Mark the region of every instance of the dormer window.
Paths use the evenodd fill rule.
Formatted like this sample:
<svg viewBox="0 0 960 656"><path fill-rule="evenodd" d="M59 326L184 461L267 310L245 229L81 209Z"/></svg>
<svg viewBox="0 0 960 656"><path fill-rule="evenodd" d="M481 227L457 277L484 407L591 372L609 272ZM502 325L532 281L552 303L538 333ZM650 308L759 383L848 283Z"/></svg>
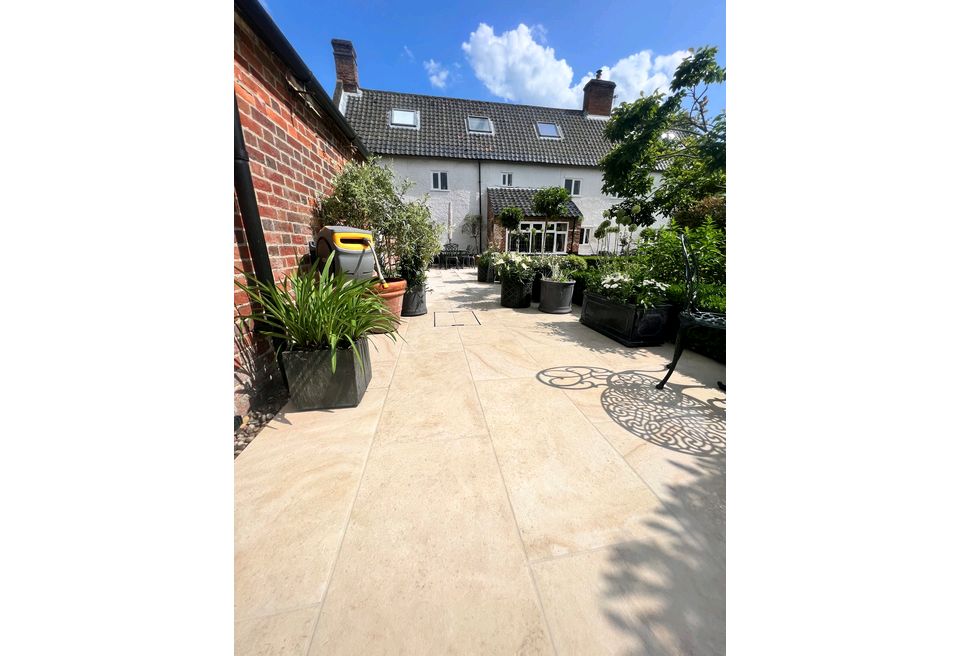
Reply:
<svg viewBox="0 0 960 656"><path fill-rule="evenodd" d="M561 139L562 137L559 127L556 123L537 122L537 133L541 138L556 139Z"/></svg>
<svg viewBox="0 0 960 656"><path fill-rule="evenodd" d="M391 109L390 124L393 127L415 128L419 128L419 112L414 110L396 109Z"/></svg>
<svg viewBox="0 0 960 656"><path fill-rule="evenodd" d="M493 134L493 127L492 122L489 118L481 117L469 116L467 120L468 124L468 130L470 133L487 134Z"/></svg>

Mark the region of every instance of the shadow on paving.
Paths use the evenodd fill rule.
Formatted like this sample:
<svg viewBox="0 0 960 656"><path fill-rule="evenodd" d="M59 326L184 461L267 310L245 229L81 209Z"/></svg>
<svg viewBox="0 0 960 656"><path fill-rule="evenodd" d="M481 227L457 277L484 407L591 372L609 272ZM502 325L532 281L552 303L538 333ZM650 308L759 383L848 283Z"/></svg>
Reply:
<svg viewBox="0 0 960 656"><path fill-rule="evenodd" d="M631 541L612 548L603 572L602 599L604 617L617 631L626 635L634 644L629 653L658 654L723 654L725 649L725 575L722 567L718 567L717 554L712 554L703 546L710 543L699 523L685 523L685 533L677 533L672 522L653 519L647 524L653 535L653 539ZM670 485L659 514L666 518L670 515L681 515L692 506L712 505L714 501L708 491L724 484L723 460L719 458L703 458L695 465L680 465L698 469L697 484Z"/></svg>
<svg viewBox="0 0 960 656"><path fill-rule="evenodd" d="M659 379L637 370L614 372L600 367L580 366L563 366L542 370L536 376L540 382L559 389L574 390L605 388L601 394L601 405L608 416L617 424L640 439L670 450L693 456L715 456L725 454L725 408L716 400L704 401L682 394L682 389L695 386L672 385L661 390L655 389Z"/></svg>

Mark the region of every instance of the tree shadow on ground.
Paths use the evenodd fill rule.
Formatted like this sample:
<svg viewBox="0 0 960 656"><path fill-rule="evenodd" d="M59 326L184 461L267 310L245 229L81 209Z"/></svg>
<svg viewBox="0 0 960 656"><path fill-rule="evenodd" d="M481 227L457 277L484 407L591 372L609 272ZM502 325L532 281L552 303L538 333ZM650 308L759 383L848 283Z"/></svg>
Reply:
<svg viewBox="0 0 960 656"><path fill-rule="evenodd" d="M645 537L608 547L599 585L598 607L605 621L630 644L624 654L724 654L725 645L725 411L719 401L704 402L681 393L684 386L656 390L658 379L635 370L616 372L597 366L565 366L546 369L536 375L542 383L568 391L601 389L601 403L608 416L631 435L659 448L643 447L629 463L661 501L655 515L645 522Z"/></svg>
<svg viewBox="0 0 960 656"><path fill-rule="evenodd" d="M725 650L725 572L723 556L708 547L715 539L707 524L689 519L688 507L714 504L710 490L723 485L724 469L723 458L700 458L695 465L684 465L697 471L691 482L667 486L657 517L646 522L651 536L611 547L603 569L600 602L605 620L632 643L626 653L655 654L723 654ZM676 518L681 518L682 530L676 528Z"/></svg>

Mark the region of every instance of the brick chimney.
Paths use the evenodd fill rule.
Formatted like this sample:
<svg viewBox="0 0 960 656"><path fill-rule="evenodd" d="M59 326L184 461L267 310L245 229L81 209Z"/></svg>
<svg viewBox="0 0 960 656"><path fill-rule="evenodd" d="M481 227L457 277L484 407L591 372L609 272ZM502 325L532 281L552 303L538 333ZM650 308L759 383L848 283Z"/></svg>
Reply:
<svg viewBox="0 0 960 656"><path fill-rule="evenodd" d="M351 41L339 39L332 39L331 43L333 48L336 72L336 80L342 84L342 88L346 92L354 93L358 91L359 84L355 50Z"/></svg>
<svg viewBox="0 0 960 656"><path fill-rule="evenodd" d="M589 115L602 116L610 116L611 114L614 97L615 83L611 81L606 81L601 79L602 70L597 70L595 79L590 79L585 86L583 92L583 112Z"/></svg>

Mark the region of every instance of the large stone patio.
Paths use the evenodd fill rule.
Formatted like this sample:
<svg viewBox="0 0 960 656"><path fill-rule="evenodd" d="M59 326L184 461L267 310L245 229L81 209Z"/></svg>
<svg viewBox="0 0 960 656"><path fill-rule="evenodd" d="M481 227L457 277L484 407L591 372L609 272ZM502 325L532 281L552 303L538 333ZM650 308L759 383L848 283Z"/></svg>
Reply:
<svg viewBox="0 0 960 656"><path fill-rule="evenodd" d="M499 308L499 285L477 283L475 269L430 272L429 315L405 321L397 344L377 336L371 386L357 409L279 414L235 461L236 654L537 654L723 654L726 592L724 567L725 397L715 383L725 378L723 365L687 351L665 391L655 390L673 347L628 349L579 324L576 316Z"/></svg>

